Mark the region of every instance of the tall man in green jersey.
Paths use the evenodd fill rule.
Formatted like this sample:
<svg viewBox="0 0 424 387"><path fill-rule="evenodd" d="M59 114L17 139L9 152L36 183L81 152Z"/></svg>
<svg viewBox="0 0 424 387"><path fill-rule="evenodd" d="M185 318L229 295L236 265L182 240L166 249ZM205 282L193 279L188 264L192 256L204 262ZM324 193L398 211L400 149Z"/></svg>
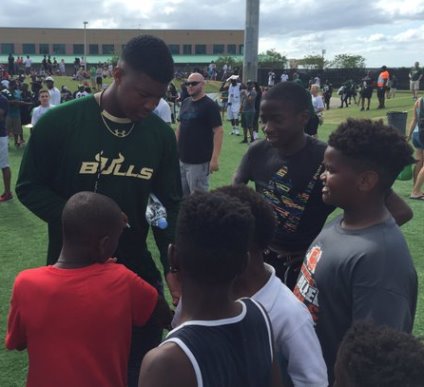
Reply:
<svg viewBox="0 0 424 387"><path fill-rule="evenodd" d="M149 194L153 191L167 209L169 226L166 230L153 229L168 286L175 301L179 297L174 274L170 273L167 257L167 248L174 236L174 227L181 196L181 186L175 136L172 130L152 112L165 94L174 74L173 60L167 45L161 40L151 36L138 36L128 42L113 73L114 81L105 91L60 105L45 114L35 126L23 158L16 188L17 197L36 215L47 222L49 235L48 264L55 264L61 249L61 213L67 199L78 191L94 191L108 196L115 200L128 217L129 227L123 233L115 255L118 262L123 264L153 285L160 288L161 276L146 245L148 226L145 219L145 211ZM160 331L151 326L138 342L133 339L129 376L129 386L136 385L142 357L147 350L160 342Z"/></svg>

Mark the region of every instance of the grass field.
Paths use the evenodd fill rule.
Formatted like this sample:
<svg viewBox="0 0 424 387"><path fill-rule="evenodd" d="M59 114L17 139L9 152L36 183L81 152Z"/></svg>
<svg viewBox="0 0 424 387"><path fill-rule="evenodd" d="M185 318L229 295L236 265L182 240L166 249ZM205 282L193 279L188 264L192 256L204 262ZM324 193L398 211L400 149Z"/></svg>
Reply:
<svg viewBox="0 0 424 387"><path fill-rule="evenodd" d="M15 198L11 201L0 204L0 261L2 265L0 272L0 336L4 338L10 293L14 278L19 271L27 268L39 266L45 263L47 240L46 225L32 214ZM402 228L415 261L420 283L419 300L414 333L418 335L424 335L424 297L422 293L422 283L424 279L424 240L422 236L424 231L424 203L407 199L411 189L411 181L397 181L394 189L404 198L413 209L415 214L414 219ZM385 119L385 114L389 111L408 111L408 124L412 118L411 114L413 102L409 93L400 91L394 99L387 100L387 110L376 110L376 95L372 101L371 110L367 112L360 112L358 107L354 105L348 108L326 110L324 125L320 127L319 137L325 141L330 133L337 125L348 117L366 117L376 119L380 118ZM229 126L226 122L225 137L219 171L211 177L211 186L215 187L230 183L233 174L247 148L246 144L240 144L240 137L229 136ZM26 353L8 352L1 345L0 354L0 387L24 386L27 367ZM15 148L10 141L10 160L14 187L23 151ZM78 82L56 77L56 86L67 85L72 91L76 89ZM217 91L219 84L215 83L208 85L208 92ZM153 242L149 240L150 247L157 257L157 252Z"/></svg>

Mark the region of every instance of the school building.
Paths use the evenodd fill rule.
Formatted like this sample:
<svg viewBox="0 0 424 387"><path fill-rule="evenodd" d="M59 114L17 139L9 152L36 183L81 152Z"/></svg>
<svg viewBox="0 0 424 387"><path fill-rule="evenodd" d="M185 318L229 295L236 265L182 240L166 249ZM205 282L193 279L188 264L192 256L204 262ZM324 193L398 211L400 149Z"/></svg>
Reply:
<svg viewBox="0 0 424 387"><path fill-rule="evenodd" d="M75 57L83 57L86 46L87 63L105 62L114 55L119 55L127 41L140 34L151 34L164 40L168 45L176 63L185 64L205 64L222 56L232 56L241 57L243 53L244 30L157 30L123 29L59 28L0 28L0 63L7 63L7 58L10 52L16 57L29 55L34 63L41 62L44 55L50 55L58 60L64 59L67 64L73 63Z"/></svg>

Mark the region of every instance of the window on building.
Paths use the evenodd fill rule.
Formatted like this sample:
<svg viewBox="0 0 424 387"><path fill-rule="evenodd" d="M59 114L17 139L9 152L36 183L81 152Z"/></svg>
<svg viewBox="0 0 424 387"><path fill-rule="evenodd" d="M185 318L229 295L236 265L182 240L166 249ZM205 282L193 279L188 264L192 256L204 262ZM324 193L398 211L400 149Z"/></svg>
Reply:
<svg viewBox="0 0 424 387"><path fill-rule="evenodd" d="M225 46L224 44L214 44L213 47L213 54L224 54Z"/></svg>
<svg viewBox="0 0 424 387"><path fill-rule="evenodd" d="M195 45L195 54L198 55L206 54L206 45L204 44L197 44L199 45Z"/></svg>
<svg viewBox="0 0 424 387"><path fill-rule="evenodd" d="M190 44L184 44L183 47L183 54L186 55L192 55L192 45Z"/></svg>
<svg viewBox="0 0 424 387"><path fill-rule="evenodd" d="M232 55L236 55L237 53L237 48L236 44L228 44L227 47L227 54Z"/></svg>
<svg viewBox="0 0 424 387"><path fill-rule="evenodd" d="M89 44L89 50L88 50L90 55L98 55L99 53L99 48L98 44Z"/></svg>
<svg viewBox="0 0 424 387"><path fill-rule="evenodd" d="M175 55L179 55L180 53L180 45L176 44L169 44L168 46L171 53L171 54Z"/></svg>
<svg viewBox="0 0 424 387"><path fill-rule="evenodd" d="M1 53L3 54L7 54L11 53L14 54L14 44L12 43L2 43L1 46Z"/></svg>
<svg viewBox="0 0 424 387"><path fill-rule="evenodd" d="M239 54L242 55L244 54L244 45L242 44L240 45L239 46Z"/></svg>
<svg viewBox="0 0 424 387"><path fill-rule="evenodd" d="M53 44L53 54L60 55L65 55L66 53L65 44Z"/></svg>
<svg viewBox="0 0 424 387"><path fill-rule="evenodd" d="M44 44L40 43L39 48L39 53L42 54L47 54L51 53L49 51L49 44Z"/></svg>
<svg viewBox="0 0 424 387"><path fill-rule="evenodd" d="M24 43L23 46L23 54L35 54L35 44L31 43L32 44L26 43Z"/></svg>
<svg viewBox="0 0 424 387"><path fill-rule="evenodd" d="M82 44L73 44L73 54L76 55L84 55L84 45Z"/></svg>
<svg viewBox="0 0 424 387"><path fill-rule="evenodd" d="M114 45L112 44L102 44L102 54L105 55L110 55L114 54Z"/></svg>

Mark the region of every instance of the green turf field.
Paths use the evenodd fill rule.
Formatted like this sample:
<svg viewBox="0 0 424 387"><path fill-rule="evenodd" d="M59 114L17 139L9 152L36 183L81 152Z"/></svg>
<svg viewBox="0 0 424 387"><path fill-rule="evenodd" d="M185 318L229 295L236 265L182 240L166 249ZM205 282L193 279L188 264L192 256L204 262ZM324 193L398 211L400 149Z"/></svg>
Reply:
<svg viewBox="0 0 424 387"><path fill-rule="evenodd" d="M0 204L0 261L2 265L0 272L0 337L4 337L11 288L14 278L19 271L28 268L43 265L45 261L47 241L46 236L46 225L33 215L15 198L11 201ZM422 237L424 229L424 203L407 199L411 189L412 181L403 182L397 181L394 188L408 203L413 209L415 214L414 219L402 228L407 240L415 261L420 283L419 300L415 328L415 334L424 336L424 297L422 293L422 283L424 279L424 238ZM360 112L358 107L354 105L348 108L326 110L324 124L320 127L319 137L325 140L330 132L342 121L348 117L386 118L385 114L389 111L408 111L408 124L412 118L411 112L413 104L410 94L406 92L398 92L396 98L387 100L387 110L376 110L377 99L374 94L370 112ZM239 143L242 138L229 135L229 126L226 122L225 136L220 165L220 171L214 174L211 179L211 186L215 187L230 183L233 174L242 156L247 149L247 145ZM0 387L24 386L27 367L26 353L8 352L1 345L0 354ZM10 159L12 172L13 188L16 179L23 150L15 148L10 140ZM65 78L55 77L57 87L66 84L72 91L76 89L78 82ZM219 82L208 85L208 91L213 92L219 88ZM150 240L151 250L157 253L155 247Z"/></svg>

